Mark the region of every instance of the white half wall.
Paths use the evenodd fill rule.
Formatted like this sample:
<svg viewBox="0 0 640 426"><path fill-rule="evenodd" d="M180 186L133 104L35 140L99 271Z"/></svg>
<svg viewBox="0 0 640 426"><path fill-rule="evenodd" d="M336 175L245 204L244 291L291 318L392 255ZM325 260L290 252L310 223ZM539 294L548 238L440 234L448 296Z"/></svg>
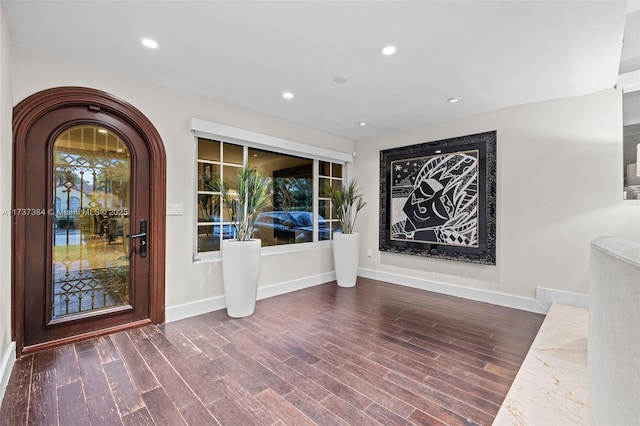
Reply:
<svg viewBox="0 0 640 426"><path fill-rule="evenodd" d="M455 292L478 300L511 298L512 302L539 303L541 311L546 312L549 299L569 300L578 305L586 304L589 291L589 249L591 241L602 234L640 240L640 209L637 204L622 201L622 93L612 89L584 96L519 106L477 115L453 121L400 131L378 137L357 141L353 169L368 204L361 213L356 227L362 238L360 268L366 276L377 277ZM379 163L381 150L493 130L497 130L497 266L491 266L383 252L378 251L379 209ZM443 103L443 109L456 106Z"/></svg>

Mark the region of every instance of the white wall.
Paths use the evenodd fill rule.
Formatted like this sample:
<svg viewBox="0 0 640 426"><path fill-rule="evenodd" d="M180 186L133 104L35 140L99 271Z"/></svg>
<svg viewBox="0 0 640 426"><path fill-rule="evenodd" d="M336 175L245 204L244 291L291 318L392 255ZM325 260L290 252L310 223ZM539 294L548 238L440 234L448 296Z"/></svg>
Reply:
<svg viewBox="0 0 640 426"><path fill-rule="evenodd" d="M483 292L505 293L512 302L518 297L533 300L538 286L574 293L588 294L589 242L597 236L612 235L640 240L640 205L622 202L622 128L621 93L612 89L586 96L519 106L452 121L398 132L357 142L354 169L369 204L362 213L358 228L362 232L361 275L382 277L397 282L408 282L424 288L447 288L457 294L477 295ZM380 150L487 131L497 130L497 267L378 252L378 219L379 169L370 165L379 163ZM372 249L373 257L367 257L367 249Z"/></svg>
<svg viewBox="0 0 640 426"><path fill-rule="evenodd" d="M0 305L0 402L3 395L13 361L15 357L14 346L11 341L11 271L10 267L11 237L11 217L1 213L11 208L12 142L12 98L10 64L10 41L7 27L1 5L0 6L0 254Z"/></svg>
<svg viewBox="0 0 640 426"><path fill-rule="evenodd" d="M353 152L353 142L250 111L200 97L163 88L117 74L13 45L12 57L13 71L13 91L15 103L40 90L60 86L82 86L95 88L122 98L143 112L157 128L165 145L167 157L167 203L183 203L184 216L167 216L166 261L166 302L168 319L221 307L220 302L223 291L220 262L192 263L193 242L195 143L189 128L191 116L311 145L315 145L347 153ZM330 248L325 245L305 252L262 256L260 288L282 283L306 285L330 280L333 268Z"/></svg>

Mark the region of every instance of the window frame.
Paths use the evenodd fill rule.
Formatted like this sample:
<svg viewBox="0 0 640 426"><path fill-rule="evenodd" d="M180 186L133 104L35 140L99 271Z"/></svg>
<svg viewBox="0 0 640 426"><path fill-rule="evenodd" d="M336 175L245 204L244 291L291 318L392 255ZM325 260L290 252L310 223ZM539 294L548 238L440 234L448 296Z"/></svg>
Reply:
<svg viewBox="0 0 640 426"><path fill-rule="evenodd" d="M220 193L214 190L200 190L199 185L198 169L199 164L207 164L219 166L219 174L224 177L224 172L225 168L234 168L241 169L247 161L247 154L248 148L233 142L233 145L242 147L242 165L231 161L225 161L224 154L224 142L217 139L216 140L199 137L195 137L196 153L195 188L195 235L199 235L199 227L210 226L214 227L220 227L220 237L224 235L225 226L234 225L225 216L224 207L221 203L219 214L219 221L200 221L198 216L199 214L199 203L200 195L206 195L214 197L220 197ZM218 152L219 160L213 160L201 159L198 154L198 141L200 138L219 142ZM194 258L199 255L210 253L219 253L220 250L209 252L198 252L198 241L195 237L193 250Z"/></svg>
<svg viewBox="0 0 640 426"><path fill-rule="evenodd" d="M192 250L194 262L212 260L221 260L221 251L198 252L198 226L203 224L198 221L198 196L200 192L198 185L198 163L202 161L198 157L198 139L200 138L243 146L243 165L248 163L248 149L255 148L281 154L302 157L313 161L313 178L314 191L312 204L313 212L313 242L291 244L263 247L261 252L265 255L302 251L332 245L332 240L325 240L319 241L318 219L319 209L319 161L342 164L342 177L343 183L347 178L347 164L353 162L353 154L328 149L237 128L192 117L191 124L194 143L194 171L193 176L194 213L191 219L193 228L191 234L193 239ZM219 162L221 169L225 163L223 156ZM220 226L224 225L224 220L220 220ZM220 146L222 156L223 145Z"/></svg>

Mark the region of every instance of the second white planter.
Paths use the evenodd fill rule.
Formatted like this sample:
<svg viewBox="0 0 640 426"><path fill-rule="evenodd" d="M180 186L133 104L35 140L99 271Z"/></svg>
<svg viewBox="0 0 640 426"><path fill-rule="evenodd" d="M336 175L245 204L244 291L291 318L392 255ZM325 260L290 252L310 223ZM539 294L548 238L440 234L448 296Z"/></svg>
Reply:
<svg viewBox="0 0 640 426"><path fill-rule="evenodd" d="M229 239L222 242L222 272L226 306L228 315L233 318L245 317L253 314L255 310L259 274L261 243L259 239L244 241L233 240Z"/></svg>
<svg viewBox="0 0 640 426"><path fill-rule="evenodd" d="M333 236L333 247L334 263L336 274L336 278L338 286L343 287L352 287L356 285L359 257L359 249L360 233L355 233L349 234L335 233Z"/></svg>

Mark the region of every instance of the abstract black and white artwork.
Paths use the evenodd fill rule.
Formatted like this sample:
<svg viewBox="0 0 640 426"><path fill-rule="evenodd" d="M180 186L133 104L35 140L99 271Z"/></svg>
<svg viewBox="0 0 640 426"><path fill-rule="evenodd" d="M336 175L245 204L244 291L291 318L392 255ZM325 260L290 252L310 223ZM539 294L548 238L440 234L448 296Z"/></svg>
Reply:
<svg viewBox="0 0 640 426"><path fill-rule="evenodd" d="M495 265L495 185L496 131L381 151L381 179L380 250L384 251L418 255Z"/></svg>

